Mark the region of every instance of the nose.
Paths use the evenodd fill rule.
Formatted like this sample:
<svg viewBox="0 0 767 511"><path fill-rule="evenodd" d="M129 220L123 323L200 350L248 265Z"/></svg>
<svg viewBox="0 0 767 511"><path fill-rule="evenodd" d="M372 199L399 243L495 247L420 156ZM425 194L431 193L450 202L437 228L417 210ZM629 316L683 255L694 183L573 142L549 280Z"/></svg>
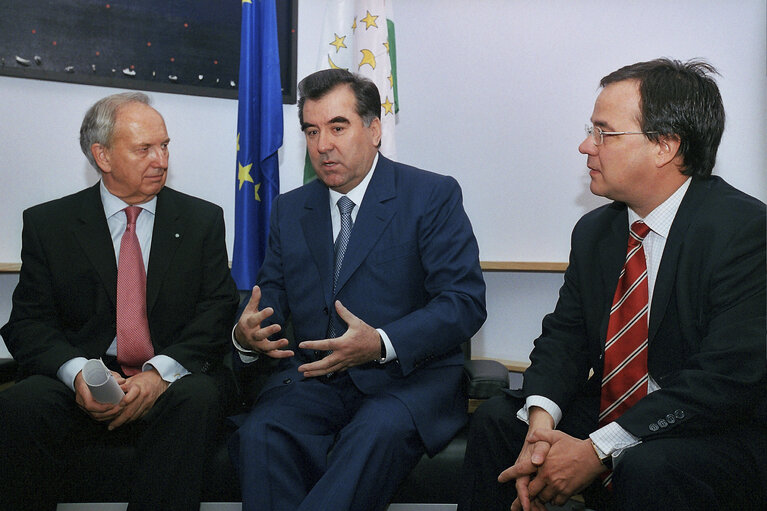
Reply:
<svg viewBox="0 0 767 511"><path fill-rule="evenodd" d="M152 149L152 161L156 167L167 168L168 164L168 156L169 156L167 147L162 146L160 147L156 147Z"/></svg>
<svg viewBox="0 0 767 511"><path fill-rule="evenodd" d="M317 149L319 153L326 153L330 151L333 147L331 138L329 133L323 130L318 133L317 138Z"/></svg>
<svg viewBox="0 0 767 511"><path fill-rule="evenodd" d="M581 154L591 155L595 155L598 151L598 146L594 142L592 137L587 135L580 145L578 149Z"/></svg>

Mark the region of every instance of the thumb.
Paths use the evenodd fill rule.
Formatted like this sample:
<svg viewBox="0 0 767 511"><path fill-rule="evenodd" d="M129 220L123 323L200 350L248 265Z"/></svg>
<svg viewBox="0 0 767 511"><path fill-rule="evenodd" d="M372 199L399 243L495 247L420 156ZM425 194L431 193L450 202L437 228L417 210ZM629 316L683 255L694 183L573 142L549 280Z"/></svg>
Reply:
<svg viewBox="0 0 767 511"><path fill-rule="evenodd" d="M355 315L348 310L341 302L340 300L336 300L335 305L336 311L338 315L347 325L351 325L352 322L358 319Z"/></svg>
<svg viewBox="0 0 767 511"><path fill-rule="evenodd" d="M558 431L556 430L540 429L536 429L528 436L527 441L533 443L542 441L550 444L554 443L557 439Z"/></svg>

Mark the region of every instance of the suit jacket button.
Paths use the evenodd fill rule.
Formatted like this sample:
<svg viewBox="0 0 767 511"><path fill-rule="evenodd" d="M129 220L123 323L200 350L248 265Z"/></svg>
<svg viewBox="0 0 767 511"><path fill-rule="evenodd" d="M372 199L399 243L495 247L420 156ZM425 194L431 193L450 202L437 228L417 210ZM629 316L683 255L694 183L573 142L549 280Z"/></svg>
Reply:
<svg viewBox="0 0 767 511"><path fill-rule="evenodd" d="M283 382L284 384L288 384L292 383L292 379L291 378L287 378L283 380Z"/></svg>
<svg viewBox="0 0 767 511"><path fill-rule="evenodd" d="M679 419L683 419L685 416L684 410L678 409L674 412L675 417Z"/></svg>
<svg viewBox="0 0 767 511"><path fill-rule="evenodd" d="M660 429L658 425L654 423L653 423L649 425L649 427L650 431L655 432L656 432Z"/></svg>
<svg viewBox="0 0 767 511"><path fill-rule="evenodd" d="M668 426L668 422L666 420L662 419L661 418L658 422L658 425L662 428L664 428Z"/></svg>
<svg viewBox="0 0 767 511"><path fill-rule="evenodd" d="M666 421L670 424L675 422L676 418L673 414L668 414L666 417Z"/></svg>

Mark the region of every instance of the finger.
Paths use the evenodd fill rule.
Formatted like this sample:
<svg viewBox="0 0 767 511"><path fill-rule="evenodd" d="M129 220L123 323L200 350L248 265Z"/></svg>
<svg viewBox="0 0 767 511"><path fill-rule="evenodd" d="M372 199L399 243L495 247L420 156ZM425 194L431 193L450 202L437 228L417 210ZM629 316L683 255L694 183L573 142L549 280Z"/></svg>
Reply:
<svg viewBox="0 0 767 511"><path fill-rule="evenodd" d="M540 477L535 477L537 478L532 479L530 483L527 487L528 497L531 501L537 498L545 502L548 500L543 497L549 496L548 493L553 493L553 490L547 490L545 484Z"/></svg>
<svg viewBox="0 0 767 511"><path fill-rule="evenodd" d="M498 481L501 483L505 483L515 479L514 474L515 474L514 470L514 466L513 466L506 469L500 473L498 477Z"/></svg>
<svg viewBox="0 0 767 511"><path fill-rule="evenodd" d="M522 506L519 500L519 498L516 498L513 502L510 509L512 511L522 511Z"/></svg>
<svg viewBox="0 0 767 511"><path fill-rule="evenodd" d="M332 351L335 347L335 346L331 339L323 339L325 340L303 341L299 344L299 348L303 349L319 351Z"/></svg>
<svg viewBox="0 0 767 511"><path fill-rule="evenodd" d="M248 330L256 329L260 328L261 323L268 318L273 315L274 311L272 307L267 307L261 310L244 311L239 322ZM279 331L279 325L270 325L266 328L277 326Z"/></svg>
<svg viewBox="0 0 767 511"><path fill-rule="evenodd" d="M248 303L245 308L243 312L247 312L251 313L258 312L258 308L261 296L261 291L259 286L255 285L252 289L251 296Z"/></svg>
<svg viewBox="0 0 767 511"><path fill-rule="evenodd" d="M340 300L336 300L335 305L336 311L338 315L343 321L349 325L356 320L359 319L352 313L342 304Z"/></svg>
<svg viewBox="0 0 767 511"><path fill-rule="evenodd" d="M515 483L515 486L517 490L517 499L521 508L526 511L529 511L530 507L530 500L528 490L530 480L530 476L524 476L517 479Z"/></svg>

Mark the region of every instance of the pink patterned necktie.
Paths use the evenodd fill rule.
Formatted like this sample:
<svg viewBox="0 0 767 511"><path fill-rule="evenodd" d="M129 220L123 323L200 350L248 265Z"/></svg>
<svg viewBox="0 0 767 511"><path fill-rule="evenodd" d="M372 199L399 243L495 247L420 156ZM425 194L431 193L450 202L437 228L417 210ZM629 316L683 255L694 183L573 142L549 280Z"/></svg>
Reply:
<svg viewBox="0 0 767 511"><path fill-rule="evenodd" d="M131 376L140 372L143 364L155 355L151 342L146 309L146 275L141 250L136 233L136 220L141 211L141 207L131 206L124 209L127 219L127 225L121 241L118 266L117 289L117 360L126 375Z"/></svg>
<svg viewBox="0 0 767 511"><path fill-rule="evenodd" d="M616 288L607 331L600 408L599 425L603 426L615 420L647 394L648 373L647 364L648 324L648 290L646 262L642 242L651 229L642 221L636 221L631 225L626 260Z"/></svg>

